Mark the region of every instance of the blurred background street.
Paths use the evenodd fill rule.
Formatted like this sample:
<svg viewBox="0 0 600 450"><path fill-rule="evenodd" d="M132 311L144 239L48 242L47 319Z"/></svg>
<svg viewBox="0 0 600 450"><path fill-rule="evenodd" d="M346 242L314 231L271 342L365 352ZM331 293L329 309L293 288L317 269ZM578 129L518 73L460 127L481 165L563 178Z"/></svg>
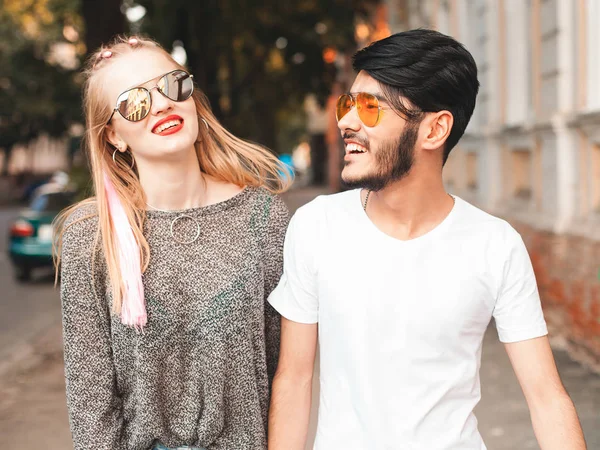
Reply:
<svg viewBox="0 0 600 450"><path fill-rule="evenodd" d="M84 129L80 97L82 64L87 54L118 33L145 34L158 40L178 61L189 67L220 121L236 135L268 146L297 174L296 182L284 198L292 211L321 194L339 192L343 150L333 111L336 98L352 83L351 55L361 47L397 31L421 27L434 28L463 42L477 60L481 88L472 122L443 170L448 191L508 221L522 234L532 259L560 373L578 411L590 449L600 449L600 86L600 51L596 45L600 36L600 0L301 0L277 1L105 0L2 0L0 12L0 438L14 450L42 447L51 450L72 449L65 401L60 320L60 302L51 267L52 219L61 208L90 194L90 180L82 142ZM476 411L489 450L537 449L525 401L492 324L485 338L481 373L483 398ZM313 434L317 405L315 401L312 423Z"/></svg>

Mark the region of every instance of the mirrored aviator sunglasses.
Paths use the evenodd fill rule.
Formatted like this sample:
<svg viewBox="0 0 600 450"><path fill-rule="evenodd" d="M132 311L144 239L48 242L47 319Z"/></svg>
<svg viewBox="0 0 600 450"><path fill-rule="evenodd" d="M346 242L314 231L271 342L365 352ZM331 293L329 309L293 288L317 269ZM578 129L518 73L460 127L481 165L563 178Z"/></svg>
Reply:
<svg viewBox="0 0 600 450"><path fill-rule="evenodd" d="M342 94L338 99L336 106L336 118L338 122L354 107L356 107L358 116L362 123L369 127L375 127L379 122L382 115L382 109L379 104L379 99L374 95L369 93L361 92L356 94Z"/></svg>
<svg viewBox="0 0 600 450"><path fill-rule="evenodd" d="M166 74L160 78L155 86L149 89L142 87L136 87L128 90L119 95L114 109L107 123L111 121L115 112L119 112L120 115L127 120L133 122L141 121L149 114L152 103L151 91L156 89L163 95L173 101L178 102L184 101L191 97L194 88L193 81L193 76L182 70L175 70Z"/></svg>

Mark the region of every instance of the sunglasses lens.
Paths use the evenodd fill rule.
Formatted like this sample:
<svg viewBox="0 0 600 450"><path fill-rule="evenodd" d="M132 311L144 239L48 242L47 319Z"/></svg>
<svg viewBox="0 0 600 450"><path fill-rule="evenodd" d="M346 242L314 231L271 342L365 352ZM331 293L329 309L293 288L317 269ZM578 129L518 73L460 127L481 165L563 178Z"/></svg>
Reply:
<svg viewBox="0 0 600 450"><path fill-rule="evenodd" d="M151 105L151 100L150 93L147 89L141 88L133 88L120 95L117 102L117 109L124 118L130 121L134 122L142 120L148 115ZM192 76L184 71L176 70L160 78L157 84L158 90L164 95L170 99L178 102L186 100L193 94L193 83Z"/></svg>
<svg viewBox="0 0 600 450"><path fill-rule="evenodd" d="M118 99L117 108L121 115L126 119L133 122L142 120L147 116L150 108L150 98L147 90L140 88L135 88L123 93Z"/></svg>
<svg viewBox="0 0 600 450"><path fill-rule="evenodd" d="M359 93L356 98L357 108L358 115L360 119L366 126L370 127L374 127L378 123L380 111L379 108L379 103L378 99L374 95L366 93Z"/></svg>
<svg viewBox="0 0 600 450"><path fill-rule="evenodd" d="M346 94L342 94L338 99L336 106L336 117L338 121L342 119L352 108L352 98Z"/></svg>
<svg viewBox="0 0 600 450"><path fill-rule="evenodd" d="M184 71L176 70L166 75L160 79L157 85L161 93L172 100L178 102L186 100L193 94L193 84L192 77Z"/></svg>

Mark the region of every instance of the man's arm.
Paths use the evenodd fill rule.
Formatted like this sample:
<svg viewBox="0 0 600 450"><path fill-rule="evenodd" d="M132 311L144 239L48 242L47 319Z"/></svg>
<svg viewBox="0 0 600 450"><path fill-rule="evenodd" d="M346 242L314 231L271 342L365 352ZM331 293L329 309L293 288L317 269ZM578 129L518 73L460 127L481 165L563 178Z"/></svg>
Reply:
<svg viewBox="0 0 600 450"><path fill-rule="evenodd" d="M505 344L506 350L529 407L535 435L542 450L585 450L586 446L581 426L573 403L561 382L547 336L533 339Z"/></svg>
<svg viewBox="0 0 600 450"><path fill-rule="evenodd" d="M282 317L281 336L281 345L279 361L273 384L269 421L269 427L268 446L269 450L304 450L306 443L311 404L313 374L317 340L317 324L306 324L294 322Z"/></svg>

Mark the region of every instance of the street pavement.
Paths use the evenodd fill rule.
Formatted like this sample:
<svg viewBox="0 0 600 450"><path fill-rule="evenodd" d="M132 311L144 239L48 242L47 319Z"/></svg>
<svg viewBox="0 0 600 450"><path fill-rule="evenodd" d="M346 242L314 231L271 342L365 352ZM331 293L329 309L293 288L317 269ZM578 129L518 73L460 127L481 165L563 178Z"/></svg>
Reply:
<svg viewBox="0 0 600 450"><path fill-rule="evenodd" d="M42 447L51 450L62 450L72 448L68 426L61 346L60 315L60 301L58 291L54 286L51 270L38 272L32 282L24 284L15 281L7 254L7 236L10 225L19 212L16 207L0 209L0 438L16 450Z"/></svg>
<svg viewBox="0 0 600 450"><path fill-rule="evenodd" d="M20 285L13 281L5 250L5 237L9 219L16 214L15 209L0 211L0 279L0 421L0 438L14 450L22 450L42 447L48 450L72 449L65 402L60 326L60 302L50 276L43 276L30 284ZM485 335L481 371L482 399L476 410L480 429L489 450L521 450L538 448L532 429L527 407L503 347L498 340L493 324ZM562 379L575 404L583 426L589 449L600 449L600 377L571 359L564 351L555 350L555 355ZM292 211L324 191L318 188L303 188L290 191L283 197ZM311 428L311 440L315 429L318 392L318 364L317 360Z"/></svg>
<svg viewBox="0 0 600 450"><path fill-rule="evenodd" d="M5 209L0 209L0 334L0 369L12 360L12 356L21 356L31 349L27 346L36 336L60 322L60 310L58 290L54 287L52 269L37 271L33 281L26 284L17 283L14 279L13 272L7 253L7 239L9 227L18 214L19 208L12 207Z"/></svg>

